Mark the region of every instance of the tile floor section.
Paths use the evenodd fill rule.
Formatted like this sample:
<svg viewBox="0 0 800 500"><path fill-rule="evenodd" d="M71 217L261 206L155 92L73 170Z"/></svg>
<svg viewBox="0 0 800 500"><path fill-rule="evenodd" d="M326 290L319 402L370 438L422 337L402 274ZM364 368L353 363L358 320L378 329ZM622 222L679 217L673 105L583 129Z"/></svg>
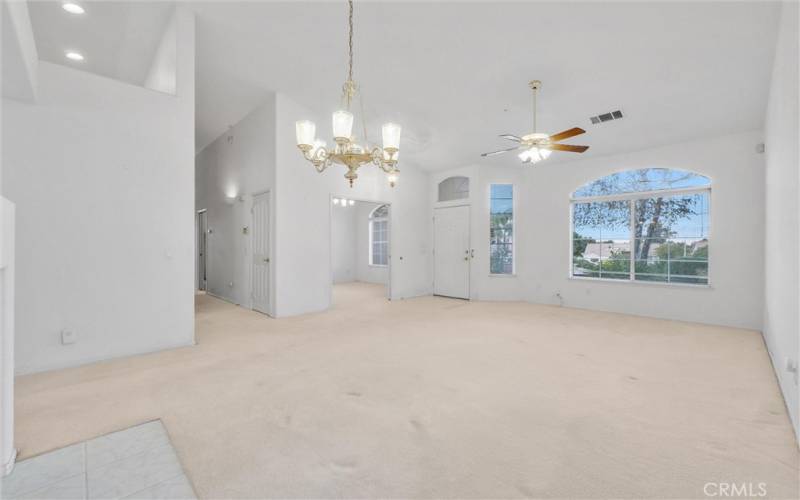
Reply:
<svg viewBox="0 0 800 500"><path fill-rule="evenodd" d="M190 482L185 474L161 420L156 420L36 456L17 463L13 472L0 483L0 499L9 499L192 499L196 497Z"/></svg>

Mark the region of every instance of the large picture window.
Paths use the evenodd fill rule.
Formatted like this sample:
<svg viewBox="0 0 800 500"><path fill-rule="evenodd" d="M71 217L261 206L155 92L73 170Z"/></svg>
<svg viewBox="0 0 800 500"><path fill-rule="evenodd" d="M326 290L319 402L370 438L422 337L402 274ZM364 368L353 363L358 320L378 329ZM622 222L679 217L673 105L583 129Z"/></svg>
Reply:
<svg viewBox="0 0 800 500"><path fill-rule="evenodd" d="M513 274L514 270L513 247L514 234L513 205L513 186L509 184L491 184L490 189L490 274Z"/></svg>
<svg viewBox="0 0 800 500"><path fill-rule="evenodd" d="M572 277L703 285L709 284L709 222L710 180L702 175L683 171L659 168L652 168L616 173L592 182L575 191L572 198L572 260L571 273Z"/></svg>
<svg viewBox="0 0 800 500"><path fill-rule="evenodd" d="M369 222L370 246L370 265L377 266L388 266L388 212L389 208L388 205L381 205L374 210L370 215Z"/></svg>

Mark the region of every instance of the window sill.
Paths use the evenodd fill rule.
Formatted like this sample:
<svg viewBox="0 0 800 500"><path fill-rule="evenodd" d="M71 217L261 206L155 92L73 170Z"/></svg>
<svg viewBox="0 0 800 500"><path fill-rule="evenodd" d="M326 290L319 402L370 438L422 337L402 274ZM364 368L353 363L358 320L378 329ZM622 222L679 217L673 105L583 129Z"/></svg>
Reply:
<svg viewBox="0 0 800 500"><path fill-rule="evenodd" d="M514 273L510 274L498 274L490 273L487 277L494 278L515 278L518 276Z"/></svg>
<svg viewBox="0 0 800 500"><path fill-rule="evenodd" d="M383 268L387 268L389 266L387 265L382 265L368 264L369 267Z"/></svg>
<svg viewBox="0 0 800 500"><path fill-rule="evenodd" d="M614 283L638 286L653 287L679 288L698 289L714 289L711 284L672 283L658 282L637 281L617 279L599 278L593 278L569 276L568 279L573 281L588 282Z"/></svg>

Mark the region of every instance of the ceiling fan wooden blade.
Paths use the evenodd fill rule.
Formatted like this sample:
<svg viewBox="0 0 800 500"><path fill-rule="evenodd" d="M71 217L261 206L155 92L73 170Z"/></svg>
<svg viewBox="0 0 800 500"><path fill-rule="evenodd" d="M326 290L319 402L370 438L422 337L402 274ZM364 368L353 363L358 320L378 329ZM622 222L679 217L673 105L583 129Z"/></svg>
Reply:
<svg viewBox="0 0 800 500"><path fill-rule="evenodd" d="M481 154L482 157L486 157L493 156L516 150L521 149L525 146L516 146L516 147L500 150Z"/></svg>
<svg viewBox="0 0 800 500"><path fill-rule="evenodd" d="M578 127L575 127L568 130L550 136L549 139L552 142L556 142L572 137L585 133L585 130Z"/></svg>
<svg viewBox="0 0 800 500"><path fill-rule="evenodd" d="M558 151L564 151L569 152L582 153L589 149L589 146L570 145L558 144L548 144L550 145L543 146L543 148Z"/></svg>
<svg viewBox="0 0 800 500"><path fill-rule="evenodd" d="M517 143L521 142L521 138L518 136L511 134L502 134L498 136L500 137Z"/></svg>

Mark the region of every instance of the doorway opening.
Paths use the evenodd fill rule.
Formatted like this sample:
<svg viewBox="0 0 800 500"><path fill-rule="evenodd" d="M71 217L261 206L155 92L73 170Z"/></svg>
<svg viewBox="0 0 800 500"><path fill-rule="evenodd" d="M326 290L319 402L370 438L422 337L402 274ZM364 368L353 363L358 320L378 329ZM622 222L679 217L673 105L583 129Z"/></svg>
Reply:
<svg viewBox="0 0 800 500"><path fill-rule="evenodd" d="M391 300L391 205L385 202L372 200L360 200L343 196L331 196L330 202L331 210L331 303L335 304L348 300L366 300L370 297L381 297Z"/></svg>

